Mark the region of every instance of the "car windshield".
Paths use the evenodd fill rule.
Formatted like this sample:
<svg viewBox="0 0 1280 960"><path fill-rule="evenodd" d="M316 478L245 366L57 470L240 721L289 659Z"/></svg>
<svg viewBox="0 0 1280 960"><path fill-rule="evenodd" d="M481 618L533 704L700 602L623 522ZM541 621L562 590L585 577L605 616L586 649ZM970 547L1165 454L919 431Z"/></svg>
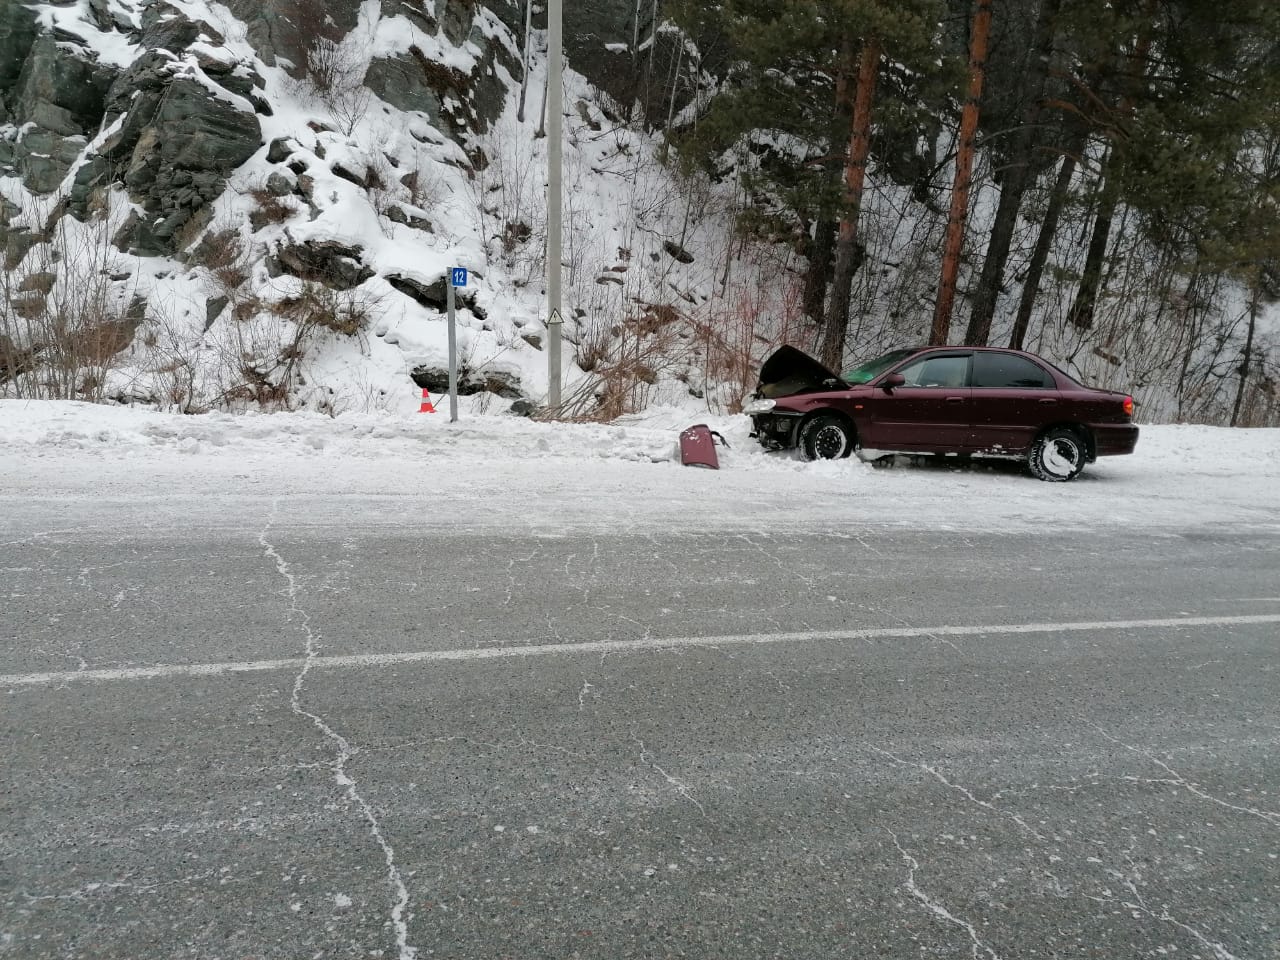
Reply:
<svg viewBox="0 0 1280 960"><path fill-rule="evenodd" d="M897 363L916 352L914 349L899 349L885 354L844 373L841 378L851 384L866 384Z"/></svg>

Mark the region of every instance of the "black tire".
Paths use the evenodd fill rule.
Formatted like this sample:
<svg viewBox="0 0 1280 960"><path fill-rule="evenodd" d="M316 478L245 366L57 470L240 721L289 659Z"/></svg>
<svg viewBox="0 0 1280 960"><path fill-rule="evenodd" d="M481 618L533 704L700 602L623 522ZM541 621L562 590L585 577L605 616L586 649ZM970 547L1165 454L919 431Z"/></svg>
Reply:
<svg viewBox="0 0 1280 960"><path fill-rule="evenodd" d="M849 457L857 447L856 433L851 423L842 417L831 414L817 415L806 421L802 426L799 439L801 449L806 459L810 460L827 459L841 459Z"/></svg>
<svg viewBox="0 0 1280 960"><path fill-rule="evenodd" d="M1049 482L1065 482L1075 479L1082 471L1087 461L1088 452L1086 442L1076 430L1066 427L1050 428L1035 439L1028 454L1028 465L1031 472L1038 479Z"/></svg>

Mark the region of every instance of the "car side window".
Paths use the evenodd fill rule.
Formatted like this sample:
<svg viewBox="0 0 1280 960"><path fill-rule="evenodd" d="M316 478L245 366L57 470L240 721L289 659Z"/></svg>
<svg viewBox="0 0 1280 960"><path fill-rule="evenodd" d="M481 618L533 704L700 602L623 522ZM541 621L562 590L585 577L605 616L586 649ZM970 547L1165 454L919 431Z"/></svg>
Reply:
<svg viewBox="0 0 1280 960"><path fill-rule="evenodd" d="M996 353L976 353L974 359L972 385L976 388L1001 389L1052 389L1057 386L1050 374L1040 366L1022 356Z"/></svg>
<svg viewBox="0 0 1280 960"><path fill-rule="evenodd" d="M969 356L939 356L926 358L904 367L898 371L904 376L907 386L919 387L962 388L967 385Z"/></svg>

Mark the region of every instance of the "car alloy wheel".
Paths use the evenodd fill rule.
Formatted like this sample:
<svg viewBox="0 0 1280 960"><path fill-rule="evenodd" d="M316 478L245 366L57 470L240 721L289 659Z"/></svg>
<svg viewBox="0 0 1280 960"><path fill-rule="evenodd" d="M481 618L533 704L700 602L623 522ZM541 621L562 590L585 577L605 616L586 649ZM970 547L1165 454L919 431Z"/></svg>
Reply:
<svg viewBox="0 0 1280 960"><path fill-rule="evenodd" d="M1083 469L1086 459L1086 450L1083 440L1075 431L1067 428L1054 428L1044 433L1035 441L1029 454L1028 461L1032 473L1040 480L1052 482L1064 482L1076 478Z"/></svg>
<svg viewBox="0 0 1280 960"><path fill-rule="evenodd" d="M822 415L808 421L802 429L801 444L805 457L810 460L834 460L848 457L854 450L855 440L852 426L841 418L833 415Z"/></svg>

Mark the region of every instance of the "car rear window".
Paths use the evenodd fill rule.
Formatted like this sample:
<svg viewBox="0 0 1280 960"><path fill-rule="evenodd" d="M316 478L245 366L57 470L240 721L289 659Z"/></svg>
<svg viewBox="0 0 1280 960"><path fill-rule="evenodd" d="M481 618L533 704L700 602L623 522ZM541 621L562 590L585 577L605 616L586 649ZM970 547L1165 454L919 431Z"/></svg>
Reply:
<svg viewBox="0 0 1280 960"><path fill-rule="evenodd" d="M1082 382L1078 377L1071 374L1066 371L1059 365L1042 358L1042 362L1058 375L1066 380L1070 383L1079 386L1083 386Z"/></svg>
<svg viewBox="0 0 1280 960"><path fill-rule="evenodd" d="M1003 389L1053 389L1056 385L1052 376L1043 368L1027 358L1011 354L979 352L975 354L972 375L973 388Z"/></svg>

